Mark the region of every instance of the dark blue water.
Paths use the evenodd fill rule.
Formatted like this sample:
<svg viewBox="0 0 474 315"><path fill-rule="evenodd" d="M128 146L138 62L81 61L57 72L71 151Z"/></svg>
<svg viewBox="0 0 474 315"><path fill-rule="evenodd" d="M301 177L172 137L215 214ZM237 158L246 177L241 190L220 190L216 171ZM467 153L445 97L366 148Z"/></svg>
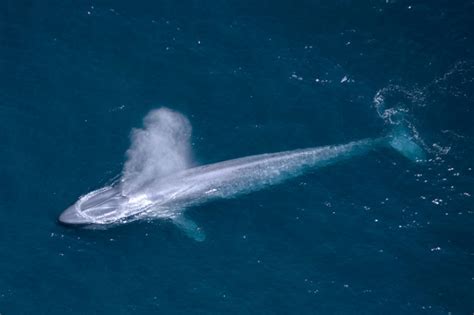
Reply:
<svg viewBox="0 0 474 315"><path fill-rule="evenodd" d="M386 0L358 1L147 1L3 1L0 5L0 169L0 314L472 314L474 310L474 114L474 3L470 1L408 1ZM57 224L57 216L81 195L104 184L121 172L129 142L129 133L152 108L167 106L185 114L193 125L194 161L203 164L247 155L346 142L364 137L376 137L390 129L390 112L405 111L430 157L428 162L414 164L387 150L313 172L266 190L193 208L187 213L206 230L207 240L198 244L166 221L138 222L106 230L71 229Z"/></svg>

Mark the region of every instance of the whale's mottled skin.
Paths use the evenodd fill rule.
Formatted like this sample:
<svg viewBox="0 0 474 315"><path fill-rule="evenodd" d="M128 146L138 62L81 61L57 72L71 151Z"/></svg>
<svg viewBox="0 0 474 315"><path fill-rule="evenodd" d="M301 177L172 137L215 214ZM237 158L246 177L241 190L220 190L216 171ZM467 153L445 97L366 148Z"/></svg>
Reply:
<svg viewBox="0 0 474 315"><path fill-rule="evenodd" d="M181 170L159 177L152 177L136 185L132 185L133 189L125 189L126 183L124 179L114 184L91 192L81 197L77 202L62 213L59 219L62 223L74 225L87 225L94 224L107 225L131 221L142 218L157 218L170 219L188 235L197 240L204 240L204 233L195 223L184 216L183 211L192 206L217 198L227 198L261 189L299 175L307 170L322 167L357 156L361 156L379 148L392 147L410 159L416 160L423 158L423 151L404 133L373 139L365 139L345 144L250 156Z"/></svg>

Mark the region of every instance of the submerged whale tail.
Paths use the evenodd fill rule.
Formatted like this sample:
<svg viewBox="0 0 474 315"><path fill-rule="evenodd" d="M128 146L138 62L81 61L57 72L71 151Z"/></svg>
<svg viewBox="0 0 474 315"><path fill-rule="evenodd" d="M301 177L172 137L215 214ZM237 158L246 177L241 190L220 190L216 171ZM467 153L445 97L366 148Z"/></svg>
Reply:
<svg viewBox="0 0 474 315"><path fill-rule="evenodd" d="M391 132L388 137L388 144L394 149L402 155L410 160L414 162L420 162L426 159L426 154L422 147L417 143L414 135L408 127L405 121L400 121Z"/></svg>

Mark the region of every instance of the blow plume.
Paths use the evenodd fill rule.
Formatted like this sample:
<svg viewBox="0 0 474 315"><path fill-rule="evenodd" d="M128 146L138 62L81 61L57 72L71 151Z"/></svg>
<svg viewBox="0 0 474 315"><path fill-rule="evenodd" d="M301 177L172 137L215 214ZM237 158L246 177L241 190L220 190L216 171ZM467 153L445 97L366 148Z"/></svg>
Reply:
<svg viewBox="0 0 474 315"><path fill-rule="evenodd" d="M179 113L166 108L161 108L149 112L143 121L143 128L139 129L133 129L131 133L131 145L126 154L127 159L122 174L122 193L126 195L153 179L166 176L173 173L186 169L191 165L190 160L190 145L189 141L192 129L190 124L186 117Z"/></svg>

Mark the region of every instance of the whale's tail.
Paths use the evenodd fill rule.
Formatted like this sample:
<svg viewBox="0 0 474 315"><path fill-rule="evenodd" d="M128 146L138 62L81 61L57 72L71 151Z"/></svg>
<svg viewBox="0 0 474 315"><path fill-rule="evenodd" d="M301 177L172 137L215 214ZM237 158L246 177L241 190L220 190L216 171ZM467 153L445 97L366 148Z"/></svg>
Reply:
<svg viewBox="0 0 474 315"><path fill-rule="evenodd" d="M409 128L405 121L401 120L392 130L387 139L390 146L402 155L410 160L414 162L420 162L426 159L426 154L422 147L418 144L416 139L413 133Z"/></svg>

